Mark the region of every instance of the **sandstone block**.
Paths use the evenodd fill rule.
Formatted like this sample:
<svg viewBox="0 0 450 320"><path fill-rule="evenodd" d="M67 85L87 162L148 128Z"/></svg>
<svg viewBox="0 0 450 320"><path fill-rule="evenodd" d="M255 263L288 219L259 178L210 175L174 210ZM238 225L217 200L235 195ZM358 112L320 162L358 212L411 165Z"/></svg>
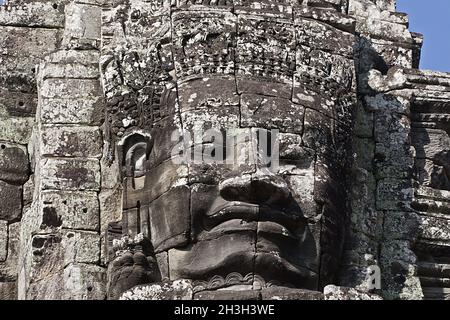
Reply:
<svg viewBox="0 0 450 320"><path fill-rule="evenodd" d="M98 190L100 186L100 168L99 161L95 160L73 159L44 159L40 161L41 169L41 182L44 189L76 190Z"/></svg>

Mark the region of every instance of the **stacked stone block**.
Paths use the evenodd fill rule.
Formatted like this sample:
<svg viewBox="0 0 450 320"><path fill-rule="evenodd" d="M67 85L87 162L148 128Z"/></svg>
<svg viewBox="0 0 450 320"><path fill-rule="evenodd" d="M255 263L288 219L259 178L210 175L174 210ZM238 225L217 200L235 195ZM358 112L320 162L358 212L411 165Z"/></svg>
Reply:
<svg viewBox="0 0 450 320"><path fill-rule="evenodd" d="M123 198L122 187L127 191L127 181L121 182L120 154L112 146L136 129L150 128L152 123L170 133L164 119L179 114L179 126L195 126L195 120L184 116L186 105L202 100L208 101L208 107L222 109L218 122L223 118L234 127L277 126L283 129L282 140L296 139L308 149L319 149L329 144L325 134L335 122L332 110L325 108L325 87L314 101L303 101L303 89L314 89L314 79L304 78L312 69L319 78L325 73L336 83L357 90L359 97L354 111L352 185L344 255L341 261L330 259L332 265L340 263L340 276L334 283L348 288L330 286L325 289L325 299L376 299L375 292L389 299L443 299L449 296L450 219L449 132L449 74L417 71L422 37L408 31L408 20L405 14L395 12L395 0L175 1L134 1L132 5L118 6L122 1L83 0L79 1L10 0L0 11L0 105L0 299L104 299L106 295L106 268L112 257L106 236L109 223L121 220L123 211L131 233L136 235L136 194ZM169 209L184 212L190 208L172 208L173 203L201 201L190 196L191 188L209 188L203 182L215 176L192 167L181 172L169 168L169 150L160 150L156 140L156 167L147 183L150 202L143 205L156 212L150 232L163 279L170 278L168 261L176 263L180 256L179 249L166 249L188 242L192 226L185 220L170 226L160 223ZM133 118L147 100L142 96L153 99L151 104L163 106L177 100L176 110L155 109L143 117ZM143 90L137 63L148 64L158 78ZM272 112L288 113L293 107L303 118L282 122L275 117L270 124L262 120ZM312 185L302 183L293 175L288 183L304 189L307 201L313 202L314 176L309 177ZM381 268L382 290L374 290L368 281L375 265ZM110 108L116 108L108 128L104 128L104 94ZM247 74L259 69L262 81L252 84ZM195 74L217 74L207 81L191 81ZM160 38L158 63L154 65L156 48L151 37ZM266 56L249 45L256 37ZM198 298L217 298L215 291L204 291ZM314 116L320 111L331 119L325 124ZM128 87L138 90L140 95L121 94ZM323 41L308 41L317 34L327 34ZM108 67L101 82L99 64ZM121 108L131 102L129 114L121 114ZM216 103L233 91L236 98ZM185 45L184 38L193 34L200 35ZM308 217L314 219L315 207L310 207ZM288 289L276 293L294 297ZM169 189L178 178L182 185ZM260 92L267 98L256 103ZM126 67L125 74L116 73L122 66ZM261 14L268 14L270 18L260 19ZM351 71L356 61L356 76ZM137 62L135 53L144 58Z"/></svg>

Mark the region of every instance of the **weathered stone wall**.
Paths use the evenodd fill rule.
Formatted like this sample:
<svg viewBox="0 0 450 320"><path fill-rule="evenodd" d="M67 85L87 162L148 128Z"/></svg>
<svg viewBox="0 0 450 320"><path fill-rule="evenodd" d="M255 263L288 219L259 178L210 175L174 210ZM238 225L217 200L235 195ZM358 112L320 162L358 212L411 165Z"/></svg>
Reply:
<svg viewBox="0 0 450 320"><path fill-rule="evenodd" d="M450 78L448 73L426 71L408 70L407 75L408 82L413 89L411 105L411 141L415 151L414 173L415 183L415 192L412 206L418 213L420 218L419 222L420 236L414 247L418 260L418 271L425 299L448 299L450 295L449 275L450 237L449 231L450 221L449 217L450 209L450 118L449 114L450 100Z"/></svg>
<svg viewBox="0 0 450 320"><path fill-rule="evenodd" d="M295 119L282 124L283 133L300 142L302 131L306 147L311 150L324 149L317 141L330 141L332 122L344 123L341 132L350 133L345 128L348 114L343 102L338 121L331 115L333 107L322 109L319 101L326 101L334 88L339 87L347 94L350 106L355 87L353 67L354 20L344 14L347 5L338 1L311 2L302 9L286 0L278 7L271 1L264 1L262 7L255 6L251 8L247 2L199 3L198 8L182 1L170 3L164 0L161 7L154 7L145 2L118 2L105 10L104 27L105 94L110 102L112 135L123 137L137 129L152 129L140 119L152 119L156 126L164 127L164 117L180 117L184 129L204 126L195 122L202 119L209 126L208 119L213 117L215 124L236 128L271 127L266 118L273 106L278 107L277 117L287 119L291 108L305 111L305 120ZM178 224L164 226L165 208L177 198L186 198L188 189L211 189L200 168L189 167L189 176L185 177L175 168L167 169L167 161L155 170L150 182L156 181L159 185L150 191L150 203L139 203L153 209L156 229L151 236L159 260L165 261L169 255L169 270L183 267L175 264L182 259L182 251L172 248L189 242L189 221L180 220ZM165 110L163 102L153 120L151 110L140 111L146 92L144 86L153 87L153 82L177 90L180 110ZM325 241L317 246L324 263L337 268L339 242ZM262 47L267 56L261 58L252 38L256 34L264 41ZM311 203L311 224L317 229L320 210ZM124 212L136 212L136 196L130 199L129 204L124 204ZM268 97L258 112L252 109L263 94ZM314 190L314 176L310 174L304 193ZM321 89L315 98L308 101L303 87L310 92ZM300 184L303 176L292 173L290 182ZM260 81L256 81L247 75L261 69ZM165 181L159 182L158 172L170 172ZM172 181L177 179L183 187L169 190ZM310 258L313 271L318 273L320 263ZM162 151L157 161L168 160L167 149ZM332 175L325 167L322 172L325 181ZM190 216L189 208L183 208L182 216ZM260 17L268 13L272 16L266 21ZM195 116L190 111L194 106L199 109ZM345 162L344 155L332 163ZM321 280L325 283L331 275L324 275ZM201 200L193 198L194 208ZM328 116L326 120L319 117L322 112ZM212 110L204 113L204 104ZM324 195L315 194L317 199Z"/></svg>
<svg viewBox="0 0 450 320"><path fill-rule="evenodd" d="M352 214L356 229L349 237L349 269L343 268L344 279L350 276L349 286L359 285L358 276L351 278L352 271L361 278L362 269L375 262L381 266L383 280L382 291L385 298L417 299L423 297L433 299L444 299L448 294L446 279L448 275L448 233L447 203L449 153L448 136L448 74L414 70L418 67L422 37L407 30L407 16L396 12L393 4L385 6L377 3L378 8L368 2L356 1L350 3L350 13L361 18L357 28L361 34L359 65L360 69L359 91L362 95L356 116L355 149L357 157L355 162L354 197Z"/></svg>
<svg viewBox="0 0 450 320"><path fill-rule="evenodd" d="M19 297L26 299L105 299L105 270L100 264L101 255L99 193L101 185L100 160L102 156L103 144L102 132L100 126L103 121L103 95L99 77L100 73L98 65L99 57L100 24L101 10L99 5L74 2L65 6L66 18L63 40L59 49L47 56L39 66L38 75L39 99L33 143L33 160L36 170L34 177L35 186L32 206L27 210L22 223L22 259L20 265L20 286ZM90 18L85 20L85 14Z"/></svg>
<svg viewBox="0 0 450 320"><path fill-rule="evenodd" d="M161 25L171 25L171 7L194 5L188 1L136 1L133 8L140 16L135 16L120 6L124 1L77 0L73 1L10 1L0 8L0 200L0 299L106 299L106 270L110 260L107 233L108 223L120 220L124 209L129 209L123 199L119 155L111 145L116 137L126 136L136 123L120 114L123 86L113 81L121 75L99 68L110 64L100 58L122 53L123 65L133 67L133 57L125 55L127 51L151 51L150 34L156 30L167 32ZM344 253L339 265L339 276L333 284L349 288L326 287L325 298L369 298L374 291L387 299L449 298L450 224L450 144L449 140L450 76L444 73L417 70L422 40L420 35L409 32L407 15L395 12L395 0L304 0L301 15L306 20L325 22L340 31L336 43L346 34L352 34L353 52L338 52L337 56L345 56L357 71L353 86L359 96L354 110L352 183ZM175 65L166 64L162 66L181 78L190 76L189 59L175 49L165 46L161 51L175 57ZM373 291L367 280L374 265L381 267L382 289ZM244 1L221 1L228 11L224 16L231 17ZM105 127L105 108L120 106L109 125ZM226 74L236 57L224 56L220 61ZM150 29L142 29L137 22L143 13L148 14ZM295 21L293 12L280 10L274 16ZM136 70L130 69L127 84L139 84ZM168 259L163 247L156 256L161 266ZM166 238L164 231L153 235L161 245L167 240L180 241ZM258 120L243 111L243 118L250 126ZM273 1L260 1L259 11L272 6ZM201 13L202 6L211 4L198 1L199 14L214 16L211 11ZM319 69L324 56L311 59ZM159 110L160 114L151 114L158 119L164 118L166 110ZM216 19L215 23L230 23L230 19ZM182 82L173 87L184 91ZM163 276L168 277L167 264Z"/></svg>

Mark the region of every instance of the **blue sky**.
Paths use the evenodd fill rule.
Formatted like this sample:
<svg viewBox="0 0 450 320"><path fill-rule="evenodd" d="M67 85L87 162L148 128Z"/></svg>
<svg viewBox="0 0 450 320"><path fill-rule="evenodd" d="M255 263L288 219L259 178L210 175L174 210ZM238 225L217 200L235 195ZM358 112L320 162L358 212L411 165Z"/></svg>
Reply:
<svg viewBox="0 0 450 320"><path fill-rule="evenodd" d="M450 0L397 0L397 11L409 14L410 30L424 34L424 44L423 48L420 69L427 69L450 72Z"/></svg>

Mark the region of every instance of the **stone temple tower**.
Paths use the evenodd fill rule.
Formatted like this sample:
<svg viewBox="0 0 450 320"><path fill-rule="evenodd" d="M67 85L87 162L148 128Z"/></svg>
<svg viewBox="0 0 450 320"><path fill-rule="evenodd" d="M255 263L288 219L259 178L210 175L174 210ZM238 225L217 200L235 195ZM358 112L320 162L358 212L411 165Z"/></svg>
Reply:
<svg viewBox="0 0 450 320"><path fill-rule="evenodd" d="M418 70L422 37L408 30L408 16L397 11L393 0L11 0L0 7L0 299L260 299L450 299L450 74ZM269 162L261 155L265 145L277 151ZM205 161L205 153L217 160L220 152L223 161Z"/></svg>

